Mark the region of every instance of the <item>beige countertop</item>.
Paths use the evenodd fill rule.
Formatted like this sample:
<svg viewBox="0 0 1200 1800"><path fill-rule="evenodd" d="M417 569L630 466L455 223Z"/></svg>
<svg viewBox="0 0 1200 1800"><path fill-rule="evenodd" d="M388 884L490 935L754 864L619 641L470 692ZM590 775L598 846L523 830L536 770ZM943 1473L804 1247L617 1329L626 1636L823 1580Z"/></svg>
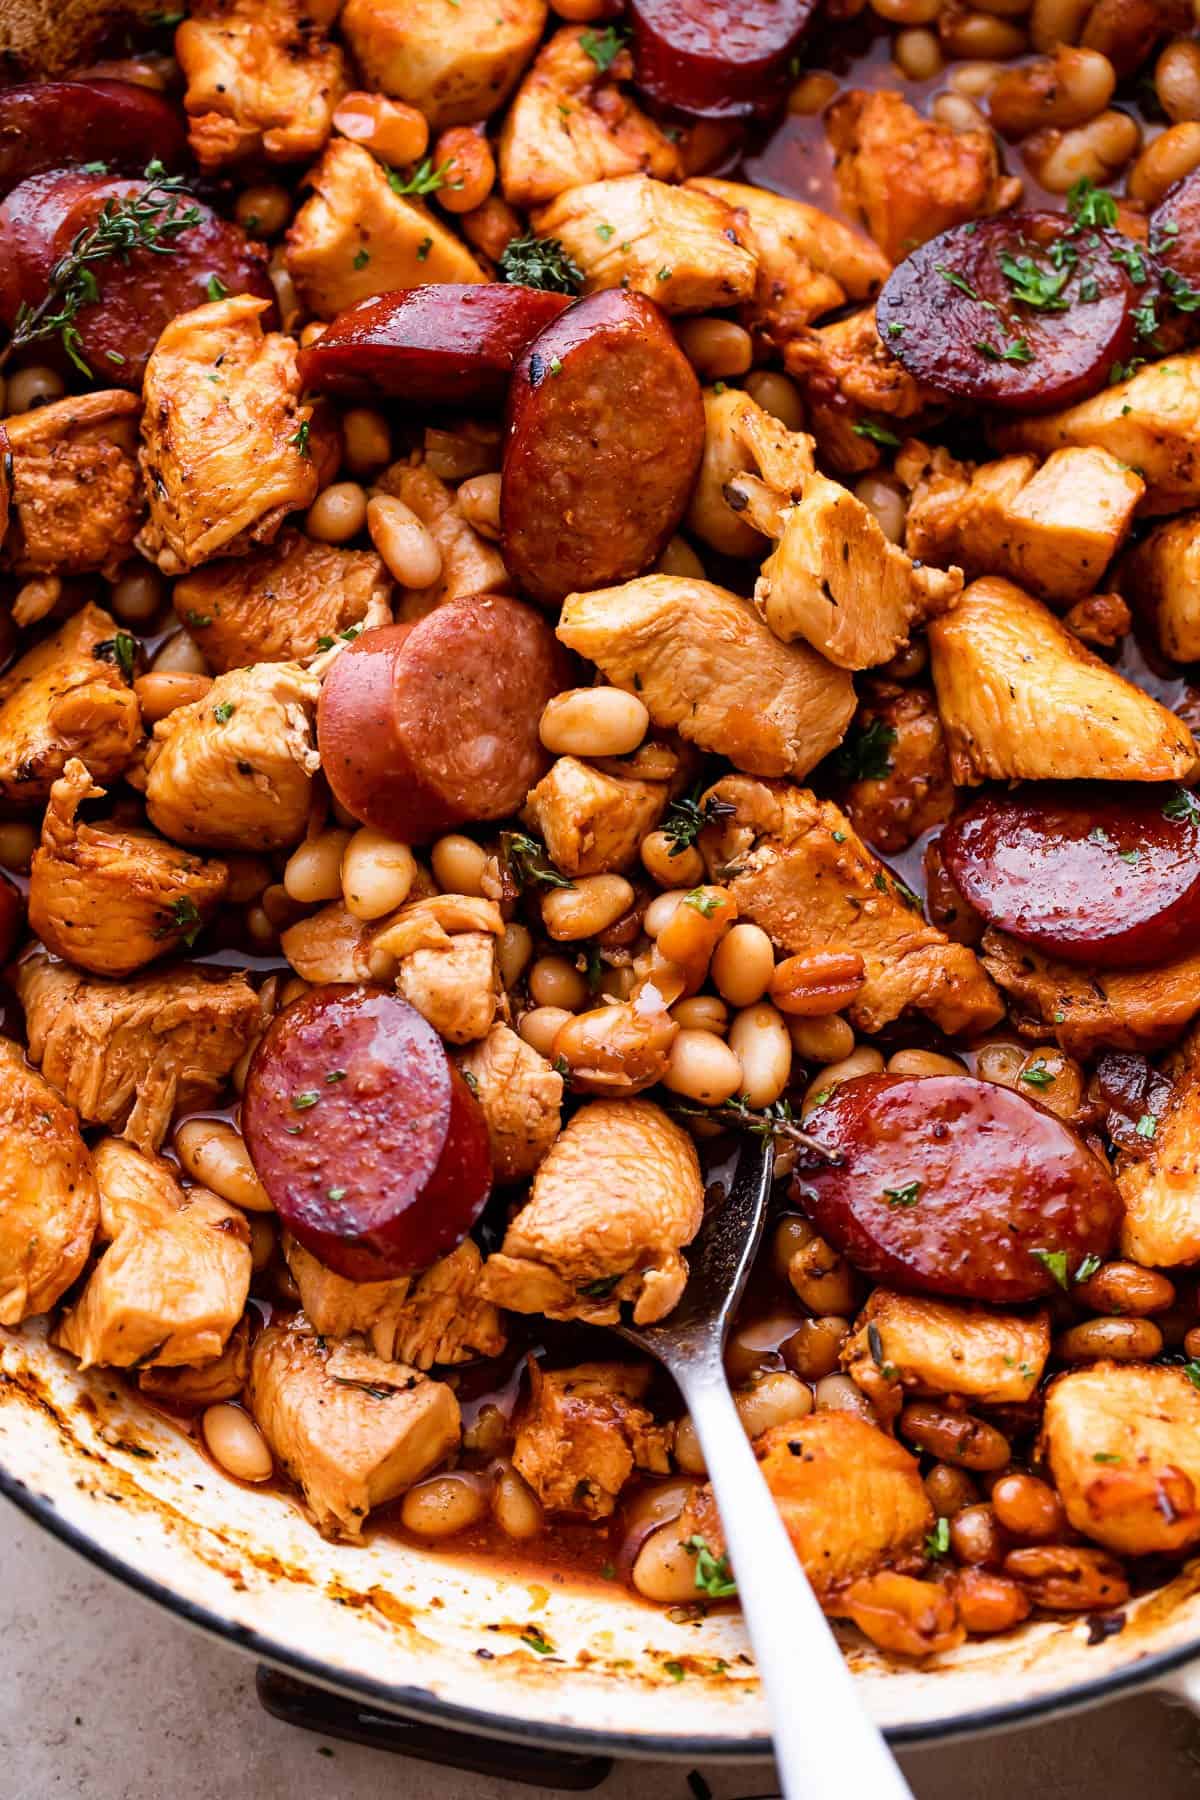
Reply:
<svg viewBox="0 0 1200 1800"><path fill-rule="evenodd" d="M193 1630L110 1581L0 1501L0 1794L13 1800L308 1800L516 1800L558 1792L470 1775L323 1739L268 1718L256 1704L252 1661ZM1138 1698L1029 1731L906 1755L905 1768L918 1800L1185 1800L1200 1797L1200 1723L1153 1698ZM594 1792L603 1800L694 1800L686 1766L623 1763ZM773 1783L762 1767L731 1771L700 1768L715 1800L769 1795Z"/></svg>

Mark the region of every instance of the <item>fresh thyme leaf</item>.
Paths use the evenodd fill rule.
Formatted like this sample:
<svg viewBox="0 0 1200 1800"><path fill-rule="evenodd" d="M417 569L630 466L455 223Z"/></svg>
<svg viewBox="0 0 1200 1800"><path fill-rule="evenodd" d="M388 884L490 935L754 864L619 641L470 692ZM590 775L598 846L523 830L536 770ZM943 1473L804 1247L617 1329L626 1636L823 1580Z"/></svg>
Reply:
<svg viewBox="0 0 1200 1800"><path fill-rule="evenodd" d="M505 281L555 292L576 294L584 282L584 273L557 239L529 235L511 241L500 256L499 267Z"/></svg>
<svg viewBox="0 0 1200 1800"><path fill-rule="evenodd" d="M574 883L558 871L551 861L544 845L538 840L521 832L508 831L500 833L501 854L506 860L515 878L524 887L535 883L556 888L572 888Z"/></svg>
<svg viewBox="0 0 1200 1800"><path fill-rule="evenodd" d="M935 267L936 272L951 285L968 297L974 300L978 300L979 296L975 288L963 277L947 265L938 263Z"/></svg>
<svg viewBox="0 0 1200 1800"><path fill-rule="evenodd" d="M856 435L870 440L883 447L892 448L900 448L901 439L888 428L870 420L862 420L853 424L852 430Z"/></svg>
<svg viewBox="0 0 1200 1800"><path fill-rule="evenodd" d="M434 167L432 158L425 158L409 176L402 176L396 169L387 172L388 185L396 195L424 195L436 192L446 186L461 187L463 182L450 182L449 173L453 166L453 159L449 159L438 167Z"/></svg>
<svg viewBox="0 0 1200 1800"><path fill-rule="evenodd" d="M1200 1389L1200 1359L1192 1358L1183 1365L1183 1373L1194 1388Z"/></svg>
<svg viewBox="0 0 1200 1800"><path fill-rule="evenodd" d="M236 710L235 703L227 701L217 704L213 709L213 716L217 723L222 724L226 723Z"/></svg>
<svg viewBox="0 0 1200 1800"><path fill-rule="evenodd" d="M890 1208L907 1208L917 1204L922 1190L922 1182L914 1179L900 1186L883 1188L883 1195Z"/></svg>
<svg viewBox="0 0 1200 1800"><path fill-rule="evenodd" d="M1092 1458L1093 1462L1098 1464L1117 1465L1121 1464L1123 1459L1118 1453L1098 1452L1093 1454Z"/></svg>
<svg viewBox="0 0 1200 1800"><path fill-rule="evenodd" d="M661 828L671 840L670 857L678 856L693 845L701 831L721 817L733 815L737 810L733 804L710 795L702 804L699 798L701 790L698 786L691 796L678 798L670 803Z"/></svg>
<svg viewBox="0 0 1200 1800"><path fill-rule="evenodd" d="M705 918L711 917L721 903L717 895L705 892L701 887L690 891L683 896L683 902Z"/></svg>
<svg viewBox="0 0 1200 1800"><path fill-rule="evenodd" d="M926 1535L924 1542L924 1551L928 1560L935 1560L948 1554L950 1547L950 1535L949 1520L944 1516L939 1518L933 1531Z"/></svg>
<svg viewBox="0 0 1200 1800"><path fill-rule="evenodd" d="M173 901L171 909L173 929L182 933L182 942L189 948L193 946L203 923L202 917L195 903L190 897L182 896Z"/></svg>
<svg viewBox="0 0 1200 1800"><path fill-rule="evenodd" d="M531 1624L525 1630L522 1634L522 1638L526 1645L540 1655L549 1655L554 1654L554 1646L549 1640L545 1638L536 1626Z"/></svg>
<svg viewBox="0 0 1200 1800"><path fill-rule="evenodd" d="M876 719L867 726L848 735L831 759L833 773L838 780L846 782L884 779L893 766L888 751L897 742L897 731Z"/></svg>
<svg viewBox="0 0 1200 1800"><path fill-rule="evenodd" d="M1052 1084L1057 1077L1047 1068L1043 1059L1038 1058L1030 1067L1021 1074L1019 1079L1024 1083L1037 1088L1044 1088Z"/></svg>
<svg viewBox="0 0 1200 1800"><path fill-rule="evenodd" d="M591 58L601 72L608 71L625 44L625 35L615 27L609 26L603 32L597 33L586 29L578 40L580 49Z"/></svg>
<svg viewBox="0 0 1200 1800"><path fill-rule="evenodd" d="M1200 822L1200 805L1193 794L1185 789L1180 789L1163 804L1162 815L1167 820L1178 822Z"/></svg>
<svg viewBox="0 0 1200 1800"><path fill-rule="evenodd" d="M128 633L119 630L112 639L102 641L94 645L92 654L99 659L116 663L127 682L132 682L137 648L136 640Z"/></svg>
<svg viewBox="0 0 1200 1800"><path fill-rule="evenodd" d="M1031 1253L1034 1258L1039 1261L1060 1287L1066 1290L1069 1285L1068 1269L1066 1251L1052 1251L1041 1248L1032 1248Z"/></svg>
<svg viewBox="0 0 1200 1800"><path fill-rule="evenodd" d="M680 1117L703 1118L726 1128L739 1130L773 1143L793 1144L832 1165L841 1164L841 1154L832 1150L804 1130L795 1120L790 1102L782 1098L762 1109L753 1109L743 1095L726 1100L717 1106L692 1105L678 1099L670 1109ZM819 1094L818 1101L829 1096Z"/></svg>
<svg viewBox="0 0 1200 1800"><path fill-rule="evenodd" d="M310 422L306 420L301 422L296 433L287 441L295 446L300 456L306 458L311 457L310 440Z"/></svg>
<svg viewBox="0 0 1200 1800"><path fill-rule="evenodd" d="M291 1105L296 1110L306 1110L312 1108L318 1103L320 1096L316 1090L307 1090L293 1095Z"/></svg>
<svg viewBox="0 0 1200 1800"><path fill-rule="evenodd" d="M1102 1259L1094 1253L1089 1253L1081 1261L1075 1272L1074 1280L1078 1285L1086 1282L1100 1268Z"/></svg>
<svg viewBox="0 0 1200 1800"><path fill-rule="evenodd" d="M1102 189L1097 189L1090 178L1082 177L1069 188L1067 199L1067 210L1077 228L1108 228L1116 225L1118 216L1117 204L1113 195Z"/></svg>
<svg viewBox="0 0 1200 1800"><path fill-rule="evenodd" d="M694 1581L695 1588L714 1599L726 1598L737 1592L736 1583L732 1577L727 1554L716 1557L702 1536L695 1535L683 1542L683 1548L696 1558Z"/></svg>

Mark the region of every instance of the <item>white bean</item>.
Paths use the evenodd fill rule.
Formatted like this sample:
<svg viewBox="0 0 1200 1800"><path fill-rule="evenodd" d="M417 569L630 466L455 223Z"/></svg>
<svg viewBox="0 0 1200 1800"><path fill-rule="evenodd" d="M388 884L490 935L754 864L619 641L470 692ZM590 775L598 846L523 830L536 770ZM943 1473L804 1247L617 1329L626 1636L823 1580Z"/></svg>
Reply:
<svg viewBox="0 0 1200 1800"><path fill-rule="evenodd" d="M741 922L733 925L717 945L711 964L712 979L722 997L734 1007L744 1008L761 999L769 986L775 965L773 944L767 933L753 923Z"/></svg>
<svg viewBox="0 0 1200 1800"><path fill-rule="evenodd" d="M611 686L571 689L552 698L542 712L539 728L542 744L554 754L591 758L614 757L629 754L638 748L646 734L650 722L648 710L637 696Z"/></svg>
<svg viewBox="0 0 1200 1800"><path fill-rule="evenodd" d="M793 1046L783 1017L770 1002L760 1001L738 1012L730 1028L729 1045L741 1064L743 1077L742 1091L751 1107L761 1108L772 1104L781 1096L789 1081Z"/></svg>
<svg viewBox="0 0 1200 1800"><path fill-rule="evenodd" d="M395 581L408 588L420 589L429 587L440 578L442 571L442 556L436 540L411 508L399 498L388 495L375 495L368 503L366 511L367 527L373 543Z"/></svg>
<svg viewBox="0 0 1200 1800"><path fill-rule="evenodd" d="M463 834L452 832L435 841L431 854L431 864L434 877L443 892L479 897L483 894L483 882L489 859L486 851L473 839Z"/></svg>
<svg viewBox="0 0 1200 1800"><path fill-rule="evenodd" d="M741 1062L724 1040L709 1031L690 1027L679 1030L672 1044L663 1082L671 1090L707 1106L719 1105L741 1090L743 1079Z"/></svg>
<svg viewBox="0 0 1200 1800"><path fill-rule="evenodd" d="M595 935L611 926L632 907L635 897L633 886L622 877L608 873L577 878L571 887L551 890L542 900L542 916L548 935L557 941L574 941Z"/></svg>
<svg viewBox="0 0 1200 1800"><path fill-rule="evenodd" d="M194 1119L185 1122L175 1132L174 1145L182 1167L196 1181L230 1204L251 1212L270 1212L274 1210L271 1201L258 1177L241 1134L226 1120Z"/></svg>
<svg viewBox="0 0 1200 1800"><path fill-rule="evenodd" d="M338 899L342 894L341 875L342 859L352 834L347 830L329 829L304 842L293 852L284 869L283 884L289 897L302 904L309 905Z"/></svg>
<svg viewBox="0 0 1200 1800"><path fill-rule="evenodd" d="M464 1471L435 1476L418 1483L407 1491L402 1502L400 1516L404 1527L421 1538L436 1539L456 1535L479 1522L487 1509L487 1500L479 1478Z"/></svg>
<svg viewBox="0 0 1200 1800"><path fill-rule="evenodd" d="M274 1471L273 1459L268 1445L254 1422L244 1410L230 1403L221 1403L208 1407L201 1418L201 1429L205 1443L211 1455L228 1473L245 1482L260 1483L269 1479Z"/></svg>
<svg viewBox="0 0 1200 1800"><path fill-rule="evenodd" d="M409 893L416 875L416 863L410 848L371 827L361 827L350 839L342 857L341 880L346 907L355 917L365 920L379 919L402 905Z"/></svg>

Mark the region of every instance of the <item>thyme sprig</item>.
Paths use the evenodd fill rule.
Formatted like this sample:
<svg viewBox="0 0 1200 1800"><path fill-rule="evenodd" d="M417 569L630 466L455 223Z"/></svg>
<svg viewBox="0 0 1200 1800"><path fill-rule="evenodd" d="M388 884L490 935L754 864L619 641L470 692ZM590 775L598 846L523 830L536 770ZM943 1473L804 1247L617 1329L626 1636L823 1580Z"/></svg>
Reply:
<svg viewBox="0 0 1200 1800"><path fill-rule="evenodd" d="M752 1108L744 1096L737 1096L714 1106L690 1105L681 1101L674 1102L668 1109L677 1116L703 1118L726 1129L738 1130L776 1144L785 1143L807 1151L827 1163L834 1165L841 1163L842 1157L803 1129L796 1121L789 1101L781 1099L762 1109Z"/></svg>

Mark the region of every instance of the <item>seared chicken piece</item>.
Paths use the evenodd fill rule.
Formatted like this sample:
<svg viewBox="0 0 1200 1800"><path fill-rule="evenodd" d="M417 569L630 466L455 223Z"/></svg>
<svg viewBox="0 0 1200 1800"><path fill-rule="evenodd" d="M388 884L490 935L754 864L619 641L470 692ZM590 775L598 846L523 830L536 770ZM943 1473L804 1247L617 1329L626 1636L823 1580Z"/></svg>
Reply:
<svg viewBox="0 0 1200 1800"><path fill-rule="evenodd" d="M686 740L728 758L738 767L755 774L803 776L840 742L855 708L852 679L805 645L784 645L770 632L749 601L703 580L651 574L616 587L566 597L556 634L570 647L598 664L611 683L639 694L658 729L677 729Z"/></svg>
<svg viewBox="0 0 1200 1800"><path fill-rule="evenodd" d="M418 1276L366 1282L350 1281L327 1269L288 1233L282 1245L308 1320L320 1335L340 1339L357 1332L368 1338L375 1353L386 1361L400 1362L424 1371L436 1364L452 1365L480 1356L496 1356L505 1348L506 1338L498 1309L477 1293L481 1257L477 1245L469 1239Z"/></svg>
<svg viewBox="0 0 1200 1800"><path fill-rule="evenodd" d="M314 985L390 980L395 974L395 959L374 947L378 924L358 919L340 902L333 902L290 926L281 934L281 946L284 954L297 974Z"/></svg>
<svg viewBox="0 0 1200 1800"><path fill-rule="evenodd" d="M667 184L645 175L631 175L570 189L533 216L537 235L557 239L585 274L584 293L618 287L646 294L668 313L704 312L727 308L751 299L757 284L757 261L746 232L739 232L733 212L721 202L702 192Z"/></svg>
<svg viewBox="0 0 1200 1800"><path fill-rule="evenodd" d="M134 756L142 735L139 706L118 659L118 627L109 614L89 602L56 631L29 650L0 679L0 796L15 805L41 806L69 760L77 756L95 779L102 781L118 777ZM134 641L127 639L131 656Z"/></svg>
<svg viewBox="0 0 1200 1800"><path fill-rule="evenodd" d="M189 143L199 165L209 171L254 157L282 163L302 161L317 156L330 135L333 110L348 87L345 57L340 47L323 39L297 0L203 0L177 28L174 47L186 85L184 104L189 116Z"/></svg>
<svg viewBox="0 0 1200 1800"><path fill-rule="evenodd" d="M878 466L882 459L881 445L896 443L919 422L946 412L946 396L918 383L884 345L877 332L873 306L825 326L800 331L784 345L784 365L801 387L810 427L824 459L841 473L856 473Z"/></svg>
<svg viewBox="0 0 1200 1800"><path fill-rule="evenodd" d="M530 1396L520 1415L513 1452L513 1464L549 1512L598 1519L611 1517L620 1491L637 1468L662 1475L668 1473L672 1428L658 1425L643 1402L650 1380L649 1367L616 1363L585 1363L564 1370L544 1371L536 1360L530 1359Z"/></svg>
<svg viewBox="0 0 1200 1800"><path fill-rule="evenodd" d="M890 263L871 240L815 206L750 184L695 176L685 186L708 193L733 209L740 225L747 224L758 259L758 281L754 297L740 310L741 323L781 349L800 329L849 300L865 301L875 297L890 272Z"/></svg>
<svg viewBox="0 0 1200 1800"><path fill-rule="evenodd" d="M572 877L626 870L636 863L642 839L656 827L666 808L669 791L665 784L617 778L573 756L560 756L529 794L522 817L544 840L551 860L565 874Z"/></svg>
<svg viewBox="0 0 1200 1800"><path fill-rule="evenodd" d="M320 683L316 676L291 663L260 663L219 676L201 700L178 708L157 722L147 758L146 804L151 821L163 834L182 843L259 852L293 846L303 835L310 811L313 776L320 764L315 744L315 712Z"/></svg>
<svg viewBox="0 0 1200 1800"><path fill-rule="evenodd" d="M690 500L686 520L688 531L724 555L761 558L768 549L767 539L727 503L725 489L737 475L753 470L754 461L736 428L742 412L755 406L755 402L739 388L727 388L723 383L703 390L706 428L704 452L697 481Z"/></svg>
<svg viewBox="0 0 1200 1800"><path fill-rule="evenodd" d="M905 1393L962 1396L985 1405L1021 1404L1034 1395L1050 1351L1050 1317L1046 1309L1030 1314L998 1311L982 1306L946 1302L875 1288L841 1352L842 1365L875 1406L882 1420L896 1416Z"/></svg>
<svg viewBox="0 0 1200 1800"><path fill-rule="evenodd" d="M217 974L183 964L124 982L111 982L80 974L37 953L20 964L14 980L25 1010L29 1057L89 1125L122 1126L122 1135L141 1150L151 1151L162 1141L175 1107L196 1109L213 1101L237 1061L262 1027L258 998L242 972Z"/></svg>
<svg viewBox="0 0 1200 1800"><path fill-rule="evenodd" d="M146 507L137 465L136 419L142 408L136 394L114 389L69 397L4 420L12 462L9 533L0 533L0 565L22 574L75 574L98 570L110 576L129 555Z"/></svg>
<svg viewBox="0 0 1200 1800"><path fill-rule="evenodd" d="M494 1180L503 1184L531 1178L557 1138L562 1124L563 1077L547 1060L504 1023L499 1022L461 1058L460 1067L485 1112Z"/></svg>
<svg viewBox="0 0 1200 1800"><path fill-rule="evenodd" d="M253 1348L247 1398L255 1419L280 1464L301 1489L318 1530L326 1537L358 1538L370 1510L396 1498L457 1448L462 1433L459 1405L451 1388L402 1363L379 1358L356 1338L332 1342L313 1333L301 1316L287 1326L272 1325L259 1336Z"/></svg>
<svg viewBox="0 0 1200 1800"><path fill-rule="evenodd" d="M915 564L904 551L887 539L874 512L848 490L814 470L814 440L806 433L791 432L757 406L740 409L734 429L752 457L757 474L734 475L723 490L728 503L777 546L763 565L754 592L755 605L773 633L786 643L802 638L838 667L860 670L890 660L907 641L912 629L952 607L962 587L962 570L941 571Z"/></svg>
<svg viewBox="0 0 1200 1800"><path fill-rule="evenodd" d="M141 459L151 516L138 538L139 549L168 575L179 574L219 554L238 555L275 538L288 512L309 507L318 490L318 471L307 441L313 406L301 405L296 340L281 333L263 333L261 318L270 303L247 295L226 298L178 315L163 329L145 372Z"/></svg>
<svg viewBox="0 0 1200 1800"><path fill-rule="evenodd" d="M1152 781L1187 780L1197 769L1197 748L1184 722L1089 651L1039 602L1003 578L984 578L968 586L955 610L932 623L928 633L933 679L956 785L976 785L987 779L1084 779Z"/></svg>
<svg viewBox="0 0 1200 1800"><path fill-rule="evenodd" d="M825 114L826 130L835 154L835 177L843 208L860 217L891 262L899 262L917 247L949 228L1011 204L1020 196L1021 182L1001 175L995 138L989 129L956 130L924 117L894 92L851 89L838 97Z"/></svg>
<svg viewBox="0 0 1200 1800"><path fill-rule="evenodd" d="M381 165L363 146L335 136L308 178L315 192L297 211L287 234L287 265L307 310L325 320L357 301L387 291L435 283L476 283L486 278L465 245L420 201L394 192ZM373 10L379 11L377 0L369 0Z"/></svg>
<svg viewBox="0 0 1200 1800"><path fill-rule="evenodd" d="M511 1219L502 1247L484 1265L478 1291L509 1309L605 1325L620 1321L620 1301L632 1302L635 1323L650 1323L666 1315L677 1302L687 1280L687 1265L680 1253L698 1231L703 1211L703 1187L693 1141L659 1107L644 1099L594 1100L577 1111L537 1169L528 1203Z"/></svg>
<svg viewBox="0 0 1200 1800"><path fill-rule="evenodd" d="M220 673L256 662L300 661L328 648L354 627L368 629L391 622L391 578L377 554L323 544L288 526L271 545L238 558L217 560L175 582L173 597L174 609L212 668Z"/></svg>
<svg viewBox="0 0 1200 1800"><path fill-rule="evenodd" d="M120 1138L106 1138L94 1151L94 1168L100 1195L99 1240L107 1245L75 1304L64 1315L53 1340L80 1360L82 1367L189 1366L218 1358L244 1313L251 1275L250 1233L246 1215L202 1188L181 1189L169 1163L141 1153Z"/></svg>
<svg viewBox="0 0 1200 1800"><path fill-rule="evenodd" d="M83 763L74 758L52 789L42 826L41 843L32 860L28 897L30 924L48 950L76 965L102 975L121 976L190 944L224 896L228 874L223 862L203 860L149 833L113 822L82 823L76 815L83 800L103 798L105 790L93 784Z"/></svg>
<svg viewBox="0 0 1200 1800"><path fill-rule="evenodd" d="M444 894L423 898L405 906L375 934L374 949L397 960L396 983L400 992L434 1027L444 1039L459 1044L486 1036L495 1017L500 985L496 954L505 926L498 905L481 897Z"/></svg>
<svg viewBox="0 0 1200 1800"><path fill-rule="evenodd" d="M828 1410L770 1428L756 1443L760 1469L775 1499L789 1537L822 1605L829 1609L847 1582L881 1569L918 1570L924 1565L923 1541L935 1518L916 1460L898 1441L849 1411ZM699 1535L715 1557L725 1553L725 1539L710 1485L693 1492L678 1523L681 1543Z"/></svg>
<svg viewBox="0 0 1200 1800"><path fill-rule="evenodd" d="M1119 578L1126 591L1138 597L1153 627L1164 654L1177 662L1192 662L1200 659L1200 512L1187 514L1156 526L1124 559Z"/></svg>
<svg viewBox="0 0 1200 1800"><path fill-rule="evenodd" d="M857 773L841 793L841 802L859 834L881 855L897 854L935 826L945 823L953 813L955 799L944 736L933 696L929 689L876 680L865 684L855 725L846 745L847 756Z"/></svg>
<svg viewBox="0 0 1200 1800"><path fill-rule="evenodd" d="M1059 1376L1047 1389L1041 1445L1072 1526L1083 1535L1123 1555L1178 1554L1200 1542L1200 1392L1182 1368L1097 1362Z"/></svg>
<svg viewBox="0 0 1200 1800"><path fill-rule="evenodd" d="M139 1370L137 1380L140 1391L172 1407L201 1408L239 1396L245 1386L249 1369L249 1336L247 1316L243 1316L227 1341L220 1356L199 1366L185 1365L176 1367L150 1366Z"/></svg>
<svg viewBox="0 0 1200 1800"><path fill-rule="evenodd" d="M711 870L723 873L741 918L760 925L784 955L844 949L863 956L866 980L846 1012L856 1029L873 1034L911 1009L926 1014L947 1034L987 1028L1002 1017L1002 1003L973 953L924 921L918 905L860 840L843 812L805 789L782 782L763 782L725 776L708 792L734 810L701 833L699 843Z"/></svg>
<svg viewBox="0 0 1200 1800"><path fill-rule="evenodd" d="M1200 1033L1195 1028L1164 1065L1165 1072L1173 1077L1174 1085L1143 1156L1119 1155L1116 1178L1126 1208L1121 1229L1121 1254L1147 1267L1172 1267L1200 1262Z"/></svg>
<svg viewBox="0 0 1200 1800"><path fill-rule="evenodd" d="M595 32L577 26L559 30L544 46L522 82L504 121L499 143L499 174L505 200L522 210L545 204L567 190L601 180L642 172L665 181L679 180L682 164L677 146L617 85L633 78L633 59L627 49L621 49L603 71L582 46L581 39L593 40Z"/></svg>
<svg viewBox="0 0 1200 1800"><path fill-rule="evenodd" d="M992 436L1002 450L1028 450L1044 456L1063 446L1089 446L1103 449L1136 471L1147 486L1140 510L1143 515L1172 512L1200 504L1200 352L1176 353L1142 367L1126 380L1106 387L1089 399L1055 413L1021 416L993 429Z"/></svg>
<svg viewBox="0 0 1200 1800"><path fill-rule="evenodd" d="M100 1203L91 1158L81 1136L76 1115L57 1092L29 1066L19 1046L9 1037L0 1038L0 1282L0 1326L15 1327L26 1318L49 1311L84 1269L99 1221Z"/></svg>
<svg viewBox="0 0 1200 1800"><path fill-rule="evenodd" d="M1066 1052L1084 1059L1100 1047L1149 1051L1172 1041L1200 1010L1200 950L1155 968L1131 970L1092 970L1053 959L990 928L984 934L981 955L986 968L1008 997L1010 1016L1021 1034L1042 1039L1052 1035Z"/></svg>
<svg viewBox="0 0 1200 1800"><path fill-rule="evenodd" d="M1145 487L1139 475L1101 448L1073 448L1057 451L1039 467L1036 456L1015 455L979 465L958 462L944 450L913 440L896 460L896 472L912 490L906 522L906 548L911 556L941 565L956 562L969 574L1006 576L1048 602L1066 605L1093 592L1126 537Z"/></svg>
<svg viewBox="0 0 1200 1800"><path fill-rule="evenodd" d="M447 125L468 124L484 120L504 102L537 47L547 19L546 0L461 0L449 13L443 0L347 0L339 24L370 86L421 109L434 132ZM430 275L429 280L462 279Z"/></svg>
<svg viewBox="0 0 1200 1800"><path fill-rule="evenodd" d="M398 497L415 512L436 542L442 558L442 570L437 582L424 589L401 588L398 592L397 618L407 621L416 620L447 601L476 594L513 592L513 585L499 551L476 531L459 508L455 493L426 466L396 463L376 477L375 490Z"/></svg>

